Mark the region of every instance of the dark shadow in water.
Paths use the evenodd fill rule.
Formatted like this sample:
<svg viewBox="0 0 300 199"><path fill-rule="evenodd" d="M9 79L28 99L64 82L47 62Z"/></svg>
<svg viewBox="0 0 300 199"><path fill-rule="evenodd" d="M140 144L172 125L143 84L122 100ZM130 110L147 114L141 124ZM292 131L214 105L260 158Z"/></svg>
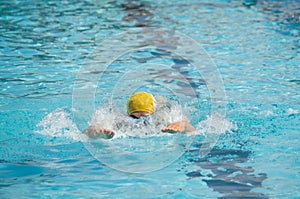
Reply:
<svg viewBox="0 0 300 199"><path fill-rule="evenodd" d="M193 94L185 92L187 86L193 88L196 95L199 97L200 93L198 89L202 86L206 87L206 82L200 75L190 74L192 70L194 72L196 71L192 65L191 61L178 56L173 55L172 52L166 51L157 47L156 49L151 49L149 53L153 56L145 57L141 57L137 58L133 57L138 63L149 63L153 60L169 60L173 62L170 66L170 70L162 69L157 69L154 71L149 71L149 75L153 76L152 80L148 80L151 84L155 84L155 79L163 79L165 84L177 84L180 93L184 93L188 96ZM179 81L187 81L188 85L182 83ZM173 72L178 72L176 73Z"/></svg>
<svg viewBox="0 0 300 199"><path fill-rule="evenodd" d="M262 1L258 1L258 2L255 7L259 10L265 14L267 14L266 16L268 20L277 24L278 26L275 30L282 34L286 36L299 37L300 35L300 1L296 0L275 1L273 0L266 0ZM295 40L295 46L292 46L293 50L299 48L299 44L298 40Z"/></svg>
<svg viewBox="0 0 300 199"><path fill-rule="evenodd" d="M264 173L255 174L254 168L250 167L246 167L238 166L237 164L245 163L249 160L249 156L252 155L250 151L237 150L229 149L213 149L206 157L196 160L192 160L200 169L196 171L188 172L186 175L191 178L201 177L203 181L207 183L208 187L212 188L215 191L223 195L221 199L248 198L254 199L255 198L268 198L267 196L261 193L253 192L252 189L262 187L262 183L268 176ZM210 170L212 174L207 174L205 175L201 173L202 169ZM198 153L196 150L191 153Z"/></svg>
<svg viewBox="0 0 300 199"><path fill-rule="evenodd" d="M122 4L121 6L126 12L127 13L125 17L123 17L123 21L131 21L135 22L134 26L139 27L148 27L152 25L153 25L153 20L152 22L153 14L147 9L151 6L138 0L127 0L126 3Z"/></svg>

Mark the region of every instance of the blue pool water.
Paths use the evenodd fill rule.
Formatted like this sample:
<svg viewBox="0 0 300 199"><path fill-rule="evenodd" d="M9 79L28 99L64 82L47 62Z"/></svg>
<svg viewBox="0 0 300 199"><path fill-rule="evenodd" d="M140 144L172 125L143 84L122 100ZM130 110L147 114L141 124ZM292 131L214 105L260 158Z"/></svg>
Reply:
<svg viewBox="0 0 300 199"><path fill-rule="evenodd" d="M299 145L300 127L300 45L300 3L296 0L279 1L275 0L255 1L238 0L226 1L217 0L211 1L105 1L87 0L63 1L22 0L16 1L0 1L0 146L0 198L87 198L300 198L300 149ZM123 136L107 141L91 141L79 133L86 127L96 107L110 99L123 111L126 98L136 89L147 90L157 95L162 95L181 104L184 113L197 128L197 133L190 136L177 135L137 136Z"/></svg>

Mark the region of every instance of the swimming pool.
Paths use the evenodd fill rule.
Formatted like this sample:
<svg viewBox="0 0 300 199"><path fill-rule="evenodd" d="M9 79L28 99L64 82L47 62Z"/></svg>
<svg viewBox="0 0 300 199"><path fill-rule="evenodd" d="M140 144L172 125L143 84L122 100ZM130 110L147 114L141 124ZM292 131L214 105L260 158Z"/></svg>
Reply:
<svg viewBox="0 0 300 199"><path fill-rule="evenodd" d="M103 2L91 0L81 1L1 1L0 52L0 113L1 145L0 198L108 198L300 198L300 150L299 146L300 118L299 93L300 75L299 70L300 58L299 47L300 5L298 1L192 1L109 1ZM146 83L144 88L186 104L191 121L214 135L210 140L207 131L188 138L180 135L143 138L124 137L103 143L86 142L78 133L85 125L96 105L103 103L105 98L113 98L120 107L131 90L129 83L138 88L138 80ZM213 114L213 109L225 114L218 117ZM99 151L102 145L108 145L109 151ZM111 59L102 59L112 55L117 55ZM110 158L108 152L112 152L114 156ZM200 155L199 151L208 153ZM111 61L109 65L102 64ZM124 157L121 152L127 152Z"/></svg>

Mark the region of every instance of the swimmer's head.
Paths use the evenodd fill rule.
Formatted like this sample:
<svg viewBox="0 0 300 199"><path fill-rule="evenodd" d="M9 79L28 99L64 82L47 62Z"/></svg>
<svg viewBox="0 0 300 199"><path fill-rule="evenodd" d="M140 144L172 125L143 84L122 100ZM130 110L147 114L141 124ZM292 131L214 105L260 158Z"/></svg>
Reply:
<svg viewBox="0 0 300 199"><path fill-rule="evenodd" d="M138 92L134 94L128 99L127 108L128 114L137 118L146 116L150 115L154 113L155 105L155 100L153 96L149 93L145 92Z"/></svg>

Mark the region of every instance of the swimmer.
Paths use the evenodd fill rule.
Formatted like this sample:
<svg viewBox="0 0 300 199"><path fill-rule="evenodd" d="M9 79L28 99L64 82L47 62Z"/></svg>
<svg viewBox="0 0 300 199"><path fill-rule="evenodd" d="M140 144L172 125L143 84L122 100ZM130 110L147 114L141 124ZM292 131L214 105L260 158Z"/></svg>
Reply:
<svg viewBox="0 0 300 199"><path fill-rule="evenodd" d="M127 112L130 117L136 120L146 119L148 117L153 114L154 114L155 110L155 106L156 106L154 97L149 93L145 92L138 92L134 94L128 99L127 108ZM161 129L162 132L167 133L186 133L190 132L195 131L195 129L190 123L188 120L181 120L183 121L178 121L171 123L168 124L167 127ZM82 132L91 138L99 138L108 139L112 138L115 134L114 130L109 129L99 126L92 125ZM144 120L145 122L148 120Z"/></svg>

